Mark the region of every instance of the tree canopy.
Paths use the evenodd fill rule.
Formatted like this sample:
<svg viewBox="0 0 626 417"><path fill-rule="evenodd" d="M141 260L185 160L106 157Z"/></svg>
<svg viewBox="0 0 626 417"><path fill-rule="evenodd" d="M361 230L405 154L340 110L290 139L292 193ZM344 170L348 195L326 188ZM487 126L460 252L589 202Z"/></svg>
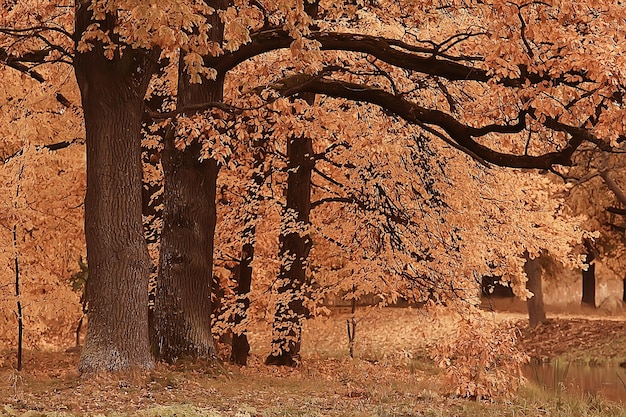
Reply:
<svg viewBox="0 0 626 417"><path fill-rule="evenodd" d="M82 0L77 2L18 0L3 3L4 12L0 18L0 56L6 89L0 123L8 128L2 147L3 159L30 164L27 149L54 149L87 142L87 184L86 213L87 253L94 289L111 285L104 296L91 295L93 327L115 327L103 312L106 302L127 305L120 315L147 322L146 311L130 304L147 304L148 250L141 232L141 126L145 145L160 152L184 152L202 167L212 163L211 177L198 180L218 207L217 255L220 268L241 257L241 247L255 222L255 276L263 277L249 295L266 306L284 299L286 291L263 292L277 286L271 279L296 264L316 279L306 281L305 296L318 301L328 292L349 292L351 298L372 291L391 301L400 296L418 299L471 299L478 276L492 272L508 276L519 295L526 296L522 254L547 250L564 262L581 263L575 248L584 236L583 219L563 210L564 184L531 171L507 171L499 167L534 169L561 175L588 150L619 156L624 150L623 63L626 34L622 22L626 6L616 2L436 1L192 1ZM288 205L290 177L306 168L311 170L311 215ZM85 351L105 361L104 370L131 365L115 345L105 354L93 347L108 337L104 330L87 338L96 341ZM313 244L302 257L277 251L286 235L311 236ZM140 366L149 367L146 329L138 337ZM290 146L303 137L311 144L296 164ZM211 254L203 273L212 275L212 230L201 233ZM145 165L143 176L158 184L158 170ZM186 254L169 253L160 262L180 262ZM197 224L182 212L176 227ZM224 317L237 315L238 303L221 311ZM257 214L241 215L251 197ZM216 216L213 203L199 209ZM249 193L251 177L256 180L255 197Z"/></svg>

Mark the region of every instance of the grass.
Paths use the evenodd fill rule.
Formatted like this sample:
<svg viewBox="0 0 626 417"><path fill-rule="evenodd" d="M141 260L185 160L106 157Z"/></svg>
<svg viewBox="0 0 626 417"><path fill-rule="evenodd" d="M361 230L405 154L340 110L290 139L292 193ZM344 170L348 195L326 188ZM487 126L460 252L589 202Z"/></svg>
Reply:
<svg viewBox="0 0 626 417"><path fill-rule="evenodd" d="M409 310L373 311L374 317L364 316L359 323L357 357L353 360L348 357L345 317L341 316L313 321L307 325L302 365L296 369L266 367L261 363L266 353L263 349L269 334L268 329L259 326L252 340L253 355L249 367L239 368L227 364L191 363L182 362L169 366L160 364L152 371L144 374L101 376L82 380L76 372L77 354L27 351L24 371L18 373L11 368L12 357L5 355L5 363L0 369L0 416L49 417L107 416L166 417L206 416L211 417L347 417L456 416L460 417L491 416L531 417L542 416L626 417L626 410L620 405L592 396L577 396L566 390L557 392L534 385L527 385L509 398L499 398L492 401L474 401L446 396L442 374L427 357L428 348L434 339L446 337L446 328L433 329L428 336L423 330L430 322L418 312Z"/></svg>

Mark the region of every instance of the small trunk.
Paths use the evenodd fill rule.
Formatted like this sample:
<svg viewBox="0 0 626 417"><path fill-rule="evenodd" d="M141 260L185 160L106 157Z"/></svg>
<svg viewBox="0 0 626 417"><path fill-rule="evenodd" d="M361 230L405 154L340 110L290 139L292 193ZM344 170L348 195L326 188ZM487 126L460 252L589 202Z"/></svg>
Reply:
<svg viewBox="0 0 626 417"><path fill-rule="evenodd" d="M590 247L586 245L588 248L586 259L584 263L587 267L587 269L582 271L582 304L589 307L596 308L595 299L595 264L592 262L595 258L593 251Z"/></svg>
<svg viewBox="0 0 626 417"><path fill-rule="evenodd" d="M258 208L260 201L260 191L265 181L266 176L264 171L265 161L265 139L261 139L254 144L254 155L253 174L247 192L248 209L246 213L244 229L242 233L243 241L240 263L235 270L235 280L237 284L236 292L238 305L233 324L236 328L245 321L250 303L249 294L251 287L253 269L252 264L254 257L254 248L256 233L256 223L258 215ZM231 355L230 360L237 365L246 366L250 348L246 331L237 328L233 336Z"/></svg>
<svg viewBox="0 0 626 417"><path fill-rule="evenodd" d="M309 253L312 247L312 241L309 233L296 233L280 233L279 240L280 247L279 256L282 262L278 277L279 293L273 325L271 352L264 362L268 365L278 365L297 366L301 345L302 322L310 314L304 303L309 294L306 272ZM286 205L282 216L292 223L294 215L297 222L296 227L308 229L310 222L311 198L311 174L315 164L315 160L311 138L305 136L298 138L290 137L287 144L288 170ZM304 3L305 12L313 19L318 18L319 0L312 0ZM301 96L310 106L314 105L315 94L308 93Z"/></svg>
<svg viewBox="0 0 626 417"><path fill-rule="evenodd" d="M282 365L293 366L297 365L301 344L302 322L309 313L304 303L308 293L308 283L306 277L307 260L312 245L312 241L308 232L303 233L295 232L279 235L280 244L279 259L283 260L277 281L279 297L277 302L275 315L273 323L272 351L266 360L267 365ZM287 223L295 220L297 224L290 224L288 229L298 228L307 229L310 223L311 193L311 173L314 166L314 157L311 139L306 137L288 139L287 147L288 165L289 169L285 210L283 216L287 218Z"/></svg>
<svg viewBox="0 0 626 417"><path fill-rule="evenodd" d="M22 370L23 349L23 341L24 319L21 298L21 291L19 259L17 227L17 223L15 223L12 230L14 257L15 290L16 306L16 316L18 323L17 368L17 372ZM14 207L17 212L18 206L18 197L19 199L21 181L24 168L24 164L22 164L18 172L17 182Z"/></svg>
<svg viewBox="0 0 626 417"><path fill-rule="evenodd" d="M243 247L243 258L240 263L235 269L235 279L237 283L237 287L236 291L237 297L237 312L234 318L234 326L237 327L246 319L250 301L248 295L250 291L252 278L252 269L251 262L253 258L254 246L247 242ZM236 330L233 335L230 361L241 366L246 366L250 348L246 331L242 330Z"/></svg>
<svg viewBox="0 0 626 417"><path fill-rule="evenodd" d="M528 256L524 268L527 278L526 288L533 293L533 296L527 300L527 305L529 317L529 327L535 327L542 323L546 320L546 316L544 308L542 288L542 269L539 258L531 259Z"/></svg>
<svg viewBox="0 0 626 417"><path fill-rule="evenodd" d="M144 236L149 249L158 248L160 244L163 219L163 178L148 178L144 174L142 192L142 211L144 222ZM158 273L158 261L150 264L149 299L149 309L148 322L150 341L156 340L154 332L155 328L154 321L154 312L156 277ZM142 143L142 158L144 167L151 166L152 172L158 172L160 168L162 148L156 148ZM167 91L153 91L149 98L145 100L146 105L150 110L166 111L165 102L172 97ZM148 114L144 113L142 132L142 137L156 136L164 138L168 130L166 126L161 126L155 131L154 121ZM163 61L160 65L155 76L159 78L166 76L166 69L169 61ZM152 343L153 354L157 355L154 349L156 343Z"/></svg>
<svg viewBox="0 0 626 417"><path fill-rule="evenodd" d="M626 277L623 281L623 301L626 302Z"/></svg>

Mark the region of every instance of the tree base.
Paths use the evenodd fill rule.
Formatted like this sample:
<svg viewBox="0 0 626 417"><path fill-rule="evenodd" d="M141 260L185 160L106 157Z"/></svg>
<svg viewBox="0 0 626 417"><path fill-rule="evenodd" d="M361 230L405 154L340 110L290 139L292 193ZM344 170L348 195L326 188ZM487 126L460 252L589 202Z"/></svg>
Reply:
<svg viewBox="0 0 626 417"><path fill-rule="evenodd" d="M140 372L152 370L155 366L147 348L145 352L135 351L122 356L119 349L108 347L99 347L91 346L88 340L83 347L78 367L79 373L83 376L104 373L131 372Z"/></svg>
<svg viewBox="0 0 626 417"><path fill-rule="evenodd" d="M233 335L232 346L230 361L235 364L241 366L247 366L247 359L249 354L250 348L247 338L246 334L238 335Z"/></svg>
<svg viewBox="0 0 626 417"><path fill-rule="evenodd" d="M271 355L267 357L265 361L265 365L274 366L282 366L297 367L299 364L299 355L292 355L287 353L283 353L279 355Z"/></svg>

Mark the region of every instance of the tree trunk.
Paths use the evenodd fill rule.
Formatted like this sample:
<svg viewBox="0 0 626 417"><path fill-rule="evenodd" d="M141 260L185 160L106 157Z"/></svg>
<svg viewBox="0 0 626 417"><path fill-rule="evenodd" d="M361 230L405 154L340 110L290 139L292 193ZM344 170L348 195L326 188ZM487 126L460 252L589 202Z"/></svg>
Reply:
<svg viewBox="0 0 626 417"><path fill-rule="evenodd" d="M155 52L149 54L127 48L121 58L117 56L111 60L104 58L102 46L97 43L91 52L75 54L75 73L81 91L86 133L87 163L87 185L85 201L85 228L89 274L87 295L89 323L79 367L82 373L125 370L133 368L150 369L153 364L149 348L148 325L148 286L149 260L146 243L143 236L141 187L142 179L140 128L143 112L143 101L153 69L152 61L159 55ZM83 4L76 10L76 33L81 34L92 21L87 4ZM110 16L100 24L104 30L114 28L115 20Z"/></svg>
<svg viewBox="0 0 626 417"><path fill-rule="evenodd" d="M250 304L249 293L251 288L252 276L252 262L254 254L254 243L245 243L242 248L243 256L240 263L235 269L235 279L237 283L236 293L237 297L237 311L234 317L235 332L233 334L231 354L230 361L241 366L246 366L250 348L246 330L236 328L241 325L247 317L247 311Z"/></svg>
<svg viewBox="0 0 626 417"><path fill-rule="evenodd" d="M154 335L153 348L158 358L170 363L181 357L215 357L216 353L211 328L211 292L213 269L214 234L216 225L216 185L219 168L216 159L201 159L202 144L194 142L182 150L175 149L173 131L166 134L162 162L164 176L163 213L163 225L154 312ZM222 101L224 77L220 74L215 81L204 79L201 84L192 84L184 68L184 54L179 61L178 110L190 105ZM214 41L222 41L223 27L218 15L213 13L211 36ZM224 8L227 2L217 2Z"/></svg>
<svg viewBox="0 0 626 417"><path fill-rule="evenodd" d="M301 137L299 138L289 138L287 146L288 168L288 176L286 204L283 214L283 220L286 224L281 229L296 230L290 233L281 233L279 240L280 244L279 259L283 259L277 281L279 294L273 323L272 350L266 360L266 364L296 366L300 350L302 323L309 313L304 303L309 292L306 276L307 260L312 244L308 229L310 222L311 194L311 173L315 163L311 138Z"/></svg>
<svg viewBox="0 0 626 417"><path fill-rule="evenodd" d="M311 138L304 136L299 138L290 137L287 144L288 174L286 204L283 214L283 222L296 227L295 232L285 234L281 231L279 238L279 257L282 261L277 281L279 297L277 301L272 333L271 352L264 362L268 365L278 365L297 366L301 345L302 322L310 314L304 303L310 294L306 271L310 251L312 247L312 241L308 229L310 225L311 195L311 174L315 164L315 159ZM319 11L319 0L304 2L304 10L311 18L317 19ZM315 94L307 93L300 96L310 105L314 105ZM297 231L301 228L307 231L303 233ZM292 226L287 228L293 230Z"/></svg>
<svg viewBox="0 0 626 417"><path fill-rule="evenodd" d="M154 311L155 352L158 358L171 363L182 356L199 357L213 357L215 353L210 323L213 238L216 223L215 200L215 189L217 174L217 166L214 160L199 161L199 144L192 144L182 152L174 149L172 135L168 135L163 155L163 168L165 177L164 194L164 218Z"/></svg>
<svg viewBox="0 0 626 417"><path fill-rule="evenodd" d="M168 126L161 125L155 130L154 121L147 112L144 112L142 131L142 138L153 136L162 138L159 148L150 143L142 142L142 151L143 167L152 166L149 171L156 172L161 171L161 177L152 177L144 175L142 190L142 211L144 223L144 234L149 250L158 250L160 246L163 220L163 182L161 164L163 142L168 130ZM150 268L148 325L150 334L151 346L155 355L155 336L154 313L156 282L158 271L158 260L151 262ZM171 93L165 90L155 90L144 101L147 109L153 111L169 111L166 104L171 98ZM158 69L154 76L160 78L167 76L166 70L170 62L169 57L160 61Z"/></svg>
<svg viewBox="0 0 626 417"><path fill-rule="evenodd" d="M542 269L539 258L531 259L527 256L524 268L527 278L526 288L534 295L526 301L529 315L529 327L535 327L542 323L546 320L546 316L544 308L542 288Z"/></svg>
<svg viewBox="0 0 626 417"><path fill-rule="evenodd" d="M264 170L266 153L265 148L266 139L261 139L254 144L254 159L252 179L247 188L248 211L246 210L245 224L242 236L243 243L241 253L241 260L235 271L237 303L237 308L234 318L235 331L233 335L231 355L230 361L241 366L246 366L250 348L245 329L238 329L245 320L250 303L249 296L252 279L252 262L254 258L254 249L258 211L261 196L260 192L266 177Z"/></svg>
<svg viewBox="0 0 626 417"><path fill-rule="evenodd" d="M582 305L588 306L596 309L595 298L595 265L592 261L596 258L593 250L590 245L586 244L585 245L587 249L587 254L585 262L584 262L588 269L582 271Z"/></svg>

